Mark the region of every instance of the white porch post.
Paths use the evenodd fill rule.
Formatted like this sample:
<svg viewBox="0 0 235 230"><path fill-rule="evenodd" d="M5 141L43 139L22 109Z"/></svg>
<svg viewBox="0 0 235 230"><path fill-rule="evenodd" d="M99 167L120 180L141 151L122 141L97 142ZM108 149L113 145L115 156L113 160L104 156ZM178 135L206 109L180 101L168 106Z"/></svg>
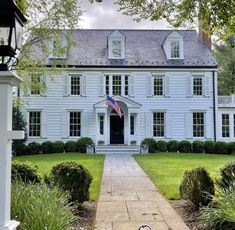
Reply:
<svg viewBox="0 0 235 230"><path fill-rule="evenodd" d="M10 213L11 191L11 147L12 139L24 139L24 131L12 131L12 86L18 85L20 81L21 81L19 77L8 71L0 71L0 230L15 230L19 224L19 222L10 219Z"/></svg>

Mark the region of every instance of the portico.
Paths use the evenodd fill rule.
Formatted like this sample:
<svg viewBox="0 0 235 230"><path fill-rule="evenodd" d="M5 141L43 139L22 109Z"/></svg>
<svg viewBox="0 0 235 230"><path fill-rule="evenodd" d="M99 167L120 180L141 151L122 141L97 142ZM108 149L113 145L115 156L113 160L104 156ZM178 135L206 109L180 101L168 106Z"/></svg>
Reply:
<svg viewBox="0 0 235 230"><path fill-rule="evenodd" d="M118 102L122 112L122 116L121 118L116 114L114 110L106 105L106 99L94 104L96 124L96 132L95 145L101 145L118 144L133 145L140 144L140 139L138 134L139 126L139 110L142 105L126 97L118 95L113 97L114 100Z"/></svg>

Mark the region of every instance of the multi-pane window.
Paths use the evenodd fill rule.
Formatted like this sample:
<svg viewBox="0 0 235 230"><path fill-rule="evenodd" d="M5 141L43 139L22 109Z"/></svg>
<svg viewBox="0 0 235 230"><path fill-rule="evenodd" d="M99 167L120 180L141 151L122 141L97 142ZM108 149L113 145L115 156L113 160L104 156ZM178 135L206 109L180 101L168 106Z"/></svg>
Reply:
<svg viewBox="0 0 235 230"><path fill-rule="evenodd" d="M230 137L230 125L229 118L229 114L222 114L222 137Z"/></svg>
<svg viewBox="0 0 235 230"><path fill-rule="evenodd" d="M31 111L33 112L29 112L29 136L32 137L40 137L41 133L41 112L37 111Z"/></svg>
<svg viewBox="0 0 235 230"><path fill-rule="evenodd" d="M109 75L106 75L105 78L105 91L106 95L109 95Z"/></svg>
<svg viewBox="0 0 235 230"><path fill-rule="evenodd" d="M163 95L163 82L164 76L162 75L154 75L153 78L153 87L154 95L157 96Z"/></svg>
<svg viewBox="0 0 235 230"><path fill-rule="evenodd" d="M203 76L201 75L194 75L193 78L193 95L199 96L197 95L203 95Z"/></svg>
<svg viewBox="0 0 235 230"><path fill-rule="evenodd" d="M134 135L135 131L135 116L131 115L130 118L130 135Z"/></svg>
<svg viewBox="0 0 235 230"><path fill-rule="evenodd" d="M165 133L165 113L163 112L154 112L153 115L153 136L156 137L164 137Z"/></svg>
<svg viewBox="0 0 235 230"><path fill-rule="evenodd" d="M121 91L122 87L121 75L114 75L112 76L113 80L112 78L113 82L112 80L113 95L121 95L122 89Z"/></svg>
<svg viewBox="0 0 235 230"><path fill-rule="evenodd" d="M205 130L204 117L204 113L200 112L195 112L197 113L193 113L193 137L204 137L204 132L205 134L204 128Z"/></svg>
<svg viewBox="0 0 235 230"><path fill-rule="evenodd" d="M171 41L171 58L179 58L180 56L180 46L179 41Z"/></svg>
<svg viewBox="0 0 235 230"><path fill-rule="evenodd" d="M112 43L112 54L114 58L120 58L121 56L121 41L119 40L113 40Z"/></svg>
<svg viewBox="0 0 235 230"><path fill-rule="evenodd" d="M80 95L81 81L81 75L71 75L71 95Z"/></svg>
<svg viewBox="0 0 235 230"><path fill-rule="evenodd" d="M70 112L70 136L80 136L81 134L81 113L79 112Z"/></svg>
<svg viewBox="0 0 235 230"><path fill-rule="evenodd" d="M104 133L104 117L102 114L100 117L100 134L103 135Z"/></svg>
<svg viewBox="0 0 235 230"><path fill-rule="evenodd" d="M32 76L31 79L31 94L34 95L39 95L40 93L40 84L41 80L40 76Z"/></svg>
<svg viewBox="0 0 235 230"><path fill-rule="evenodd" d="M127 97L129 94L129 76L127 75L125 75L125 82L124 89L124 93Z"/></svg>

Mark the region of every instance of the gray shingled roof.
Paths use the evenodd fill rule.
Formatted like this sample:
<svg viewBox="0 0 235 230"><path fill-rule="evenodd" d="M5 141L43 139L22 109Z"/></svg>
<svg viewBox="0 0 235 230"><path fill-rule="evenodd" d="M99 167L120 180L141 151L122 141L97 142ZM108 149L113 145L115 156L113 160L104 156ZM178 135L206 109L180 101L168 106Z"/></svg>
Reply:
<svg viewBox="0 0 235 230"><path fill-rule="evenodd" d="M73 34L74 39L78 42L78 47L71 48L66 59L70 65L83 66L103 66L110 67L117 66L130 67L134 66L153 67L189 67L193 66L198 67L216 67L217 63L208 48L199 41L197 32L194 30L182 30L178 31L184 36L184 60L167 60L162 45L165 39L173 30L119 30L126 36L125 49L125 60L108 60L107 43L107 36L114 30L75 30Z"/></svg>

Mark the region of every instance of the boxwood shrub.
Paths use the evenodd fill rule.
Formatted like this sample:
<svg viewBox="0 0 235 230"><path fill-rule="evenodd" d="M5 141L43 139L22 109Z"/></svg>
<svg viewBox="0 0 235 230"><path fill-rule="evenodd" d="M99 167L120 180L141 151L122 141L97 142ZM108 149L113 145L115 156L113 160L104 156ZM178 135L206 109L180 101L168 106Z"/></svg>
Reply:
<svg viewBox="0 0 235 230"><path fill-rule="evenodd" d="M82 137L77 141L76 146L77 144L77 151L80 153L86 153L86 146L89 145L93 144L93 142L91 138L89 137Z"/></svg>
<svg viewBox="0 0 235 230"><path fill-rule="evenodd" d="M215 153L220 154L227 154L228 150L227 147L227 143L223 141L219 141L215 143Z"/></svg>
<svg viewBox="0 0 235 230"><path fill-rule="evenodd" d="M152 138L145 138L141 143L141 145L147 145L148 147L148 152L150 153L152 153L156 152L156 140Z"/></svg>
<svg viewBox="0 0 235 230"><path fill-rule="evenodd" d="M19 142L13 141L12 146L12 150L14 155L16 156L27 155L28 153L28 146L21 142Z"/></svg>
<svg viewBox="0 0 235 230"><path fill-rule="evenodd" d="M53 167L51 171L50 178L51 183L56 185L60 187L63 191L68 191L70 195L70 201L75 202L82 203L85 201L89 200L89 188L92 181L92 177L90 173L86 168L81 165L80 165L75 162L69 161L67 162L63 162L58 164Z"/></svg>
<svg viewBox="0 0 235 230"><path fill-rule="evenodd" d="M160 152L166 152L167 150L167 145L166 141L160 140L156 142L156 150Z"/></svg>
<svg viewBox="0 0 235 230"><path fill-rule="evenodd" d="M65 144L65 152L68 152L66 153L71 152L77 152L77 145L75 141L69 140L71 141L67 141Z"/></svg>
<svg viewBox="0 0 235 230"><path fill-rule="evenodd" d="M41 152L41 144L36 142L31 142L33 143L29 143L27 151L29 155L31 155L40 154Z"/></svg>
<svg viewBox="0 0 235 230"><path fill-rule="evenodd" d="M49 154L53 152L52 149L53 151L53 143L50 141L45 141L47 142L43 142L41 146L42 150L42 153L45 154Z"/></svg>
<svg viewBox="0 0 235 230"><path fill-rule="evenodd" d="M52 152L55 153L63 153L64 151L64 143L61 141L55 141L54 143L53 141L52 148Z"/></svg>
<svg viewBox="0 0 235 230"><path fill-rule="evenodd" d="M185 172L179 188L181 198L185 199L190 201L197 207L208 205L211 200L211 196L208 196L208 194L214 195L215 193L214 183L206 169L200 167Z"/></svg>
<svg viewBox="0 0 235 230"><path fill-rule="evenodd" d="M11 172L12 174L12 181L21 180L22 182L29 183L37 183L41 182L41 178L38 173L37 171L38 167L35 165L30 164L32 163L26 162L13 161L12 164Z"/></svg>
<svg viewBox="0 0 235 230"><path fill-rule="evenodd" d="M192 151L195 153L203 153L205 148L205 143L202 141L197 140L193 142L192 145Z"/></svg>
<svg viewBox="0 0 235 230"><path fill-rule="evenodd" d="M191 143L189 141L185 140L181 141L179 143L179 151L183 153L191 152Z"/></svg>
<svg viewBox="0 0 235 230"><path fill-rule="evenodd" d="M215 153L215 142L213 141L205 141L205 153L213 153L211 154Z"/></svg>
<svg viewBox="0 0 235 230"><path fill-rule="evenodd" d="M235 153L235 142L228 142L227 145L227 153L229 154L231 154Z"/></svg>
<svg viewBox="0 0 235 230"><path fill-rule="evenodd" d="M167 142L167 148L168 152L177 152L179 148L179 142L175 140L170 140L172 141Z"/></svg>
<svg viewBox="0 0 235 230"><path fill-rule="evenodd" d="M220 170L220 174L219 185L220 185L222 189L227 190L230 186L234 186L235 184L235 161L233 161L227 164L222 168Z"/></svg>

